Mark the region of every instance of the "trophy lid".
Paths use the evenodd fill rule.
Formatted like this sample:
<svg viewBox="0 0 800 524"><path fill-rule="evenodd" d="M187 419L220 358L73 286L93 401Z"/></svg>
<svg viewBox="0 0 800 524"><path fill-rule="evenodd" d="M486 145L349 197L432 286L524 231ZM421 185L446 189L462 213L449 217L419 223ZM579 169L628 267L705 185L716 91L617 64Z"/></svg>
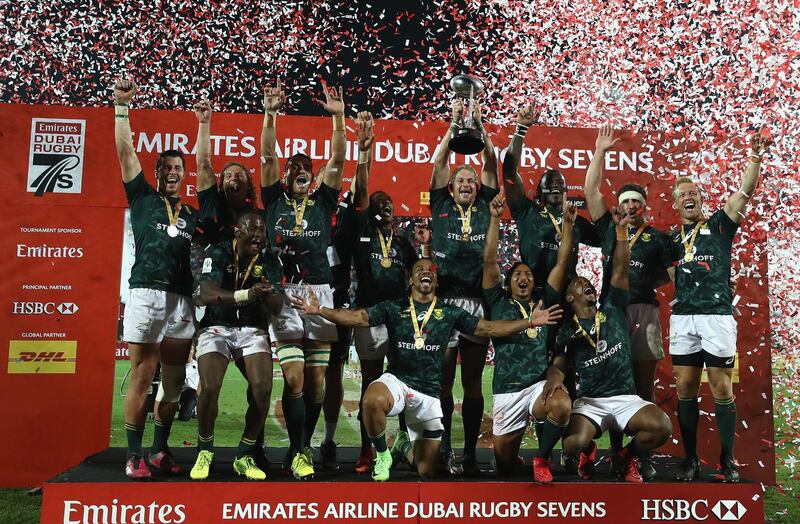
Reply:
<svg viewBox="0 0 800 524"><path fill-rule="evenodd" d="M458 95L465 98L469 98L471 94L478 95L484 91L484 84L479 78L469 75L456 75L450 81L451 89Z"/></svg>

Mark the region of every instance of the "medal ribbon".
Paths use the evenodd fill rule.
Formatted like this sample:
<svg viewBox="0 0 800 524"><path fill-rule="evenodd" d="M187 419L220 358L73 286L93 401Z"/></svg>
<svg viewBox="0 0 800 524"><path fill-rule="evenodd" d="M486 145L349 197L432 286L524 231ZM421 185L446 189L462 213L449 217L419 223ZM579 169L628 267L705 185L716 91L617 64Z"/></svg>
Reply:
<svg viewBox="0 0 800 524"><path fill-rule="evenodd" d="M162 200L164 201L167 215L170 226L176 226L177 222L180 212L182 205L180 199L176 204L174 214L169 201L164 195L161 195Z"/></svg>
<svg viewBox="0 0 800 524"><path fill-rule="evenodd" d="M422 338L422 331L427 324L436 306L437 299L435 296L425 315L421 324L418 323L413 298L409 296L410 311L412 320L412 324L415 335L415 339L419 339Z"/></svg>
<svg viewBox="0 0 800 524"><path fill-rule="evenodd" d="M644 230L645 228L645 224L641 225L643 226L640 226L634 235L630 240L629 238L629 247L632 249L634 245Z"/></svg>
<svg viewBox="0 0 800 524"><path fill-rule="evenodd" d="M578 317L574 314L573 319L577 326L579 331L583 336L591 345L596 351L597 345L600 340L600 312L598 311L595 316L596 340L593 340L590 335L586 332L580 324Z"/></svg>
<svg viewBox="0 0 800 524"><path fill-rule="evenodd" d="M393 230L390 231L389 237L387 242L383 235L383 234L379 228L376 228L377 234L380 241L381 248L382 252L382 259L389 259L389 253L393 239Z"/></svg>
<svg viewBox="0 0 800 524"><path fill-rule="evenodd" d="M683 244L685 249L685 254L691 254L699 231L706 222L707 221L703 220L698 222L694 227L688 243L687 242L687 237L685 236L683 226L681 226L680 231L681 236Z"/></svg>
<svg viewBox="0 0 800 524"><path fill-rule="evenodd" d="M560 226L557 221L557 220L553 214L545 207L545 209L559 237L562 235L562 231Z"/></svg>
<svg viewBox="0 0 800 524"><path fill-rule="evenodd" d="M308 201L308 196L303 196L302 203L298 206L297 202L292 198L290 198L290 201L294 210L295 216L295 227L302 227L302 222Z"/></svg>
<svg viewBox="0 0 800 524"><path fill-rule="evenodd" d="M529 301L529 305L531 309L531 313L527 312L523 305L521 303L514 299L512 299L515 304L519 307L520 311L522 314L522 318L528 320L529 324L530 322L530 318L532 311L533 307L533 303Z"/></svg>
<svg viewBox="0 0 800 524"><path fill-rule="evenodd" d="M237 246L237 239L232 240L233 258L233 264L235 269L234 278L235 276L234 285L234 290L240 289L239 278L239 264ZM258 253L252 257L250 262L242 279L241 285L243 286L250 274L258 258Z"/></svg>
<svg viewBox="0 0 800 524"><path fill-rule="evenodd" d="M472 204L467 208L466 212L463 210L461 205L456 204L456 208L457 208L461 216L462 228L461 226L462 235L467 235L470 233L471 215L474 207Z"/></svg>

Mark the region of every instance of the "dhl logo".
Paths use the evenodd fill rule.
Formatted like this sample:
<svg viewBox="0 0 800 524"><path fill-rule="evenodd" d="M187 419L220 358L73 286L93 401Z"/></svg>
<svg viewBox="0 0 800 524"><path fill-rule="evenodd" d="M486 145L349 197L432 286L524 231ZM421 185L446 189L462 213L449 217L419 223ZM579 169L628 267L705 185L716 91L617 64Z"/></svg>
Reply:
<svg viewBox="0 0 800 524"><path fill-rule="evenodd" d="M61 340L57 341L47 340L10 340L9 345L8 374L75 374L77 355L77 341Z"/></svg>

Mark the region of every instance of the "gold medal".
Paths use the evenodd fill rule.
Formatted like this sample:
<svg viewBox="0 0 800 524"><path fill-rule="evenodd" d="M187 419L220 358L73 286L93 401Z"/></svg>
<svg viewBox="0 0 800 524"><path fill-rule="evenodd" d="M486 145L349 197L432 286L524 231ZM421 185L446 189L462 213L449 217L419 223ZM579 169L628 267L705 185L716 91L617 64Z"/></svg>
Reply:
<svg viewBox="0 0 800 524"><path fill-rule="evenodd" d="M471 226L471 217L473 209L473 205L469 205L465 213L460 205L456 204L456 207L461 217L460 219L462 223L461 230L461 241L468 242L470 238L469 235L472 231Z"/></svg>
<svg viewBox="0 0 800 524"><path fill-rule="evenodd" d="M413 299L410 295L409 298L409 310L412 322L412 326L415 334L415 340L414 345L417 350L423 349L425 342L422 333L423 329L427 324L436 307L437 298L435 296L423 318L421 325L418 321Z"/></svg>
<svg viewBox="0 0 800 524"><path fill-rule="evenodd" d="M176 202L175 210L174 213L168 199L165 196L161 195L162 200L164 201L169 224L166 230L168 236L173 238L177 236L179 232L177 225L178 219L182 205L180 201Z"/></svg>
<svg viewBox="0 0 800 524"><path fill-rule="evenodd" d="M594 339L588 334L580 324L577 315L573 315L573 319L579 331L582 335L596 351L596 353L604 350L606 346L606 342L600 339L601 313L598 311L595 315L595 332L596 338ZM598 348L602 347L602 349Z"/></svg>
<svg viewBox="0 0 800 524"><path fill-rule="evenodd" d="M556 244L560 244L562 236L562 230L557 219L550 211L550 210L545 207L548 216L555 229L556 233L554 237Z"/></svg>
<svg viewBox="0 0 800 524"><path fill-rule="evenodd" d="M535 328L530 327L526 330L526 334L530 339L536 338L538 334L538 330Z"/></svg>
<svg viewBox="0 0 800 524"><path fill-rule="evenodd" d="M424 348L424 339L421 337L417 337L416 336L414 345L417 350L420 350Z"/></svg>
<svg viewBox="0 0 800 524"><path fill-rule="evenodd" d="M168 236L173 237L173 238L177 236L179 231L176 225L169 225L167 229L167 232Z"/></svg>
<svg viewBox="0 0 800 524"><path fill-rule="evenodd" d="M467 233L463 233L461 237L461 240L465 242L468 242L469 240L469 234Z"/></svg>
<svg viewBox="0 0 800 524"><path fill-rule="evenodd" d="M303 234L304 230L302 226L303 225L296 225L292 230L294 234L299 236Z"/></svg>
<svg viewBox="0 0 800 524"><path fill-rule="evenodd" d="M382 268L387 269L391 267L392 263L390 256L390 252L391 246L393 239L393 230L390 230L388 241L385 239L383 234L380 229L377 229L376 232L380 242L381 249L382 255L381 259L380 264Z"/></svg>
<svg viewBox="0 0 800 524"><path fill-rule="evenodd" d="M386 269L390 268L392 264L391 259L387 258L382 258L380 262L381 267L385 269Z"/></svg>
<svg viewBox="0 0 800 524"><path fill-rule="evenodd" d="M683 226L681 226L680 233L685 250L685 254L683 258L685 262L691 262L694 258L694 252L695 250L694 245L699 231L706 222L704 219L695 225L691 234L689 238L686 237L683 230Z"/></svg>
<svg viewBox="0 0 800 524"><path fill-rule="evenodd" d="M300 236L302 235L304 230L303 223L303 219L306 208L308 201L307 196L304 196L300 205L298 206L297 202L293 199L289 199L294 210L295 218L295 225L292 231L295 235Z"/></svg>
<svg viewBox="0 0 800 524"><path fill-rule="evenodd" d="M694 255L691 253L686 253L684 257L683 257L685 262L690 262L694 259Z"/></svg>

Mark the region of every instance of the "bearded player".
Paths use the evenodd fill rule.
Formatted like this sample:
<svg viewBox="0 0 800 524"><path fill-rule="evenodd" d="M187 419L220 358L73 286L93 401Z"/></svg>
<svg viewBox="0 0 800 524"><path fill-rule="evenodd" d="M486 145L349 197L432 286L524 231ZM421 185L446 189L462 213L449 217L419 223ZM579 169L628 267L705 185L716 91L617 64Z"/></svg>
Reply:
<svg viewBox="0 0 800 524"><path fill-rule="evenodd" d="M711 392L715 401L715 415L721 446L719 478L725 482L739 482L739 474L733 455L736 420L736 408L732 385L732 374L736 356L737 325L733 315L733 298L730 286L731 252L734 237L745 216L747 205L758 184L762 157L771 143L767 137L757 134L752 138L749 162L742 178L739 191L730 196L723 207L707 218L703 212L701 191L691 178L678 177L673 190L673 199L681 220L680 228L672 234L673 258L678 264L671 272L675 282L675 299L670 320L670 353L676 376L678 399L678 417L685 455L677 479L685 481L695 480L699 474L699 462L696 449L699 418L698 399L702 369L706 368Z"/></svg>
<svg viewBox="0 0 800 524"><path fill-rule="evenodd" d="M489 219L489 202L498 194L497 161L492 142L481 123L480 106L475 107L474 121L482 132L485 145L482 155L483 164L480 179L474 169L467 165L459 165L451 172L449 165L450 151L448 144L452 132L458 129L464 107L459 99L452 103L452 121L449 133L444 133L435 155L430 189L433 253L441 281L440 292L444 302L457 306L478 317L484 316L480 291L483 254ZM462 469L472 474L479 473L475 452L483 415L484 403L481 380L489 342L485 337L455 331L449 344L444 366L442 401L444 432L441 446L442 462L452 474L462 473ZM460 353L461 359L461 380L464 391L462 414L464 428L464 453L462 466L456 465L451 443L451 425L454 408L452 388L455 379L456 363Z"/></svg>
<svg viewBox="0 0 800 524"><path fill-rule="evenodd" d="M671 435L672 427L668 416L654 404L636 396L631 362L629 329L626 311L629 298L629 272L630 250L628 242L628 227L629 215L621 215L615 208L612 212L615 229L616 244L614 248L609 290L599 310L597 304L597 292L589 280L583 277L575 277L567 287L565 299L573 313L563 324L558 335L554 364L563 371L567 369L569 359L577 372L577 398L574 403L572 413L563 443L564 452L574 458L578 457L578 475L585 480L592 479L597 449L594 439L599 438L603 432L612 428L632 436L630 442L615 454L622 468L624 481L641 484L642 478L638 470L638 456L642 450L649 450L661 446Z"/></svg>
<svg viewBox="0 0 800 524"><path fill-rule="evenodd" d="M115 110L115 141L126 194L130 207L130 215L135 244L135 260L129 281L130 293L125 310L123 336L129 347L131 370L130 384L124 402L124 418L128 445L127 476L134 479L147 479L152 476L148 464L168 474L179 474L182 470L174 461L168 446L168 438L185 378L185 367L195 330L190 261L190 248L197 220L197 211L181 202L181 189L185 174L183 157L179 151L171 150L160 153L156 164L157 190L147 182L134 148L130 123L128 117L129 105L138 88L133 80L117 80L114 86ZM155 426L153 447L146 463L143 458L142 439L146 417L146 399L159 361L162 377L154 410Z"/></svg>
<svg viewBox="0 0 800 524"><path fill-rule="evenodd" d="M426 478L436 474L440 443L443 430L440 399L443 362L452 331L456 329L464 333L485 337L506 337L524 330L554 324L561 314L559 307L552 307L546 310L536 309L529 319L488 321L472 315L462 309L444 302L437 297L437 270L431 259L418 259L411 268L410 294L400 299L383 301L365 309L330 309L321 305L311 291L305 299L295 298L292 303L307 315L320 315L337 324L359 327L385 325L389 342L388 365L386 372L370 385L363 399L364 423L377 452L372 478L377 481L389 480L393 454L405 456L416 468L421 477ZM387 416L395 416L402 412L405 416L409 434L399 433L391 452L387 447L385 432Z"/></svg>
<svg viewBox="0 0 800 524"><path fill-rule="evenodd" d="M634 380L637 394L646 401L655 402L654 393L655 374L659 362L664 356L658 301L654 289L668 282L667 269L672 266L671 243L668 235L653 228L645 218L647 199L646 189L638 185L629 183L622 186L617 194L618 209L629 217L628 234L631 255L629 271L630 301L626 311L628 317ZM599 128L594 155L587 171L584 188L588 210L601 238L604 263L602 294L600 302L604 301L612 272L610 265L615 244L615 225L600 189L606 154L620 139L614 138L612 126L606 125ZM657 474L648 453L640 457L640 473L645 480L651 480ZM622 447L622 433L610 430L612 450L617 451Z"/></svg>
<svg viewBox="0 0 800 524"><path fill-rule="evenodd" d="M321 302L331 308L333 304L332 276L328 254L331 235L331 220L341 188L346 144L342 91L323 85L325 100L318 103L333 116L332 154L318 188L309 196L309 189L314 179L311 160L303 154L292 155L286 162L284 182L282 182L275 148L277 111L282 107L284 95L279 79L275 86L266 88L264 95L265 114L261 140L262 161L261 172L262 197L271 244L281 250L287 295L302 295L312 288ZM308 479L314 476L313 458L310 442L320 414L324 397L324 379L332 342L338 338L334 324L320 317L301 317L286 301L279 315L271 321L270 333L277 346L276 352L285 378L282 402L290 443L285 465L290 467L295 478Z"/></svg>
<svg viewBox="0 0 800 524"><path fill-rule="evenodd" d="M546 325L507 337L493 337L494 356L493 397L493 444L498 476L506 476L514 472L522 439L531 419L542 425L541 435L533 463L533 479L537 482L547 483L553 480L549 459L553 448L560 439L569 421L572 402L563 383L563 374L556 368L549 365L550 356L548 344L550 327ZM491 202L491 216L484 253L483 290L488 307L488 318L513 320L530 318L535 312L533 292L535 283L531 267L519 261L508 270L503 287L498 259L500 219L506 206L502 193ZM566 272L572 256L571 243L577 208L564 199L563 236L556 265L551 271L540 303L547 307L558 305L566 282ZM507 153L503 166L513 161L511 153Z"/></svg>

